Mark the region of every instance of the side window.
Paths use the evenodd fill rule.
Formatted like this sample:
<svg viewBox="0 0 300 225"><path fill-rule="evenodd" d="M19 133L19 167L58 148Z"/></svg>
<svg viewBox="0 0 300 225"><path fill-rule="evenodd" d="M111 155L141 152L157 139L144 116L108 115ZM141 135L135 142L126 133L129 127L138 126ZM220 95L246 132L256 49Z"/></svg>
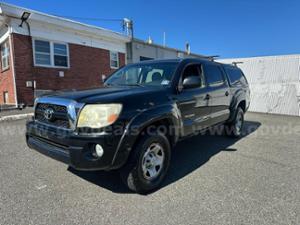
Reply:
<svg viewBox="0 0 300 225"><path fill-rule="evenodd" d="M225 81L224 78L223 74L220 67L215 65L214 65L209 64L204 66L204 72L207 83L209 86L214 87L223 85Z"/></svg>
<svg viewBox="0 0 300 225"><path fill-rule="evenodd" d="M118 69L119 67L119 57L118 52L116 52L110 51L110 67L113 69Z"/></svg>
<svg viewBox="0 0 300 225"><path fill-rule="evenodd" d="M192 76L196 76L200 77L201 81L201 85L200 88L205 87L205 81L202 67L200 66L202 65L190 65L186 67L183 73L182 77L182 81L186 78Z"/></svg>
<svg viewBox="0 0 300 225"><path fill-rule="evenodd" d="M1 44L1 60L2 70L5 70L9 68L9 45L8 41L5 41L5 42Z"/></svg>
<svg viewBox="0 0 300 225"><path fill-rule="evenodd" d="M37 66L57 67L61 67L66 68L69 66L69 59L68 44L62 43L57 43L50 41L38 40L34 40L34 46L33 44L34 54L34 65Z"/></svg>
<svg viewBox="0 0 300 225"><path fill-rule="evenodd" d="M54 43L53 42L54 54L54 66L68 67L68 51L67 46L66 44Z"/></svg>
<svg viewBox="0 0 300 225"><path fill-rule="evenodd" d="M225 70L229 78L230 84L235 84L241 81L245 83L245 80L241 71L237 68L229 67L225 67Z"/></svg>
<svg viewBox="0 0 300 225"><path fill-rule="evenodd" d="M48 41L35 40L34 48L35 56L35 64L38 65L47 65L51 66L51 57L50 42Z"/></svg>

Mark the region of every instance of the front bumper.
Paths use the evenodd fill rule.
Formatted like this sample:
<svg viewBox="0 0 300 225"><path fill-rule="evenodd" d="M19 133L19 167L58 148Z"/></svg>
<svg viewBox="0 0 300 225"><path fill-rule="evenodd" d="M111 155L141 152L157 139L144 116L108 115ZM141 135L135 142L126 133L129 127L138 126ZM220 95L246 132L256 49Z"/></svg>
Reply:
<svg viewBox="0 0 300 225"><path fill-rule="evenodd" d="M61 161L78 170L109 170L121 167L127 159L129 151L125 146L121 144L123 135L115 135L103 132L103 133L92 135L79 135L74 132L51 127L32 121L26 123L26 136L27 144L30 148L35 150L54 159ZM100 144L104 150L104 155L100 158L95 157L92 153L96 144Z"/></svg>

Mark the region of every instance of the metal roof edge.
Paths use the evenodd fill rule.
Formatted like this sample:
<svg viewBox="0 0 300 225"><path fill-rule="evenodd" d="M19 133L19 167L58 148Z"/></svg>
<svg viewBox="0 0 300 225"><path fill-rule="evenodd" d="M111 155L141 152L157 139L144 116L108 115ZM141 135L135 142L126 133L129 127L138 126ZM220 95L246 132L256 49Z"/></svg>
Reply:
<svg viewBox="0 0 300 225"><path fill-rule="evenodd" d="M174 48L161 45L154 43L150 44L145 41L142 40L137 38L134 38L133 41L136 42L143 44L146 44L147 45L156 47L170 50L175 51L182 53L183 53L189 56L202 57L206 57L208 56L193 53L187 54L187 52L179 49Z"/></svg>
<svg viewBox="0 0 300 225"><path fill-rule="evenodd" d="M128 42L130 41L130 37L126 36L121 33L103 28L96 26L83 23L69 19L57 16L52 15L37 11L22 7L21 7L3 2L0 2L0 14L13 17L20 18L23 12L26 11L31 13L29 20L33 20L39 22L51 24L55 24L59 25L63 27L72 28L70 29L82 31L83 30L90 33L96 34L115 39L117 39L124 42Z"/></svg>

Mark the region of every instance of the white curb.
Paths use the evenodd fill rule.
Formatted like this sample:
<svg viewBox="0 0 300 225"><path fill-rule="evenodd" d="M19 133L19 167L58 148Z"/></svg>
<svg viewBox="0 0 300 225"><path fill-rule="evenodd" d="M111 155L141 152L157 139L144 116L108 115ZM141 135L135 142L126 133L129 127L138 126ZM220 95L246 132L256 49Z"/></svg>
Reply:
<svg viewBox="0 0 300 225"><path fill-rule="evenodd" d="M31 113L26 113L28 114L23 114L13 115L0 117L0 122L8 121L12 121L24 119L30 118L35 114Z"/></svg>

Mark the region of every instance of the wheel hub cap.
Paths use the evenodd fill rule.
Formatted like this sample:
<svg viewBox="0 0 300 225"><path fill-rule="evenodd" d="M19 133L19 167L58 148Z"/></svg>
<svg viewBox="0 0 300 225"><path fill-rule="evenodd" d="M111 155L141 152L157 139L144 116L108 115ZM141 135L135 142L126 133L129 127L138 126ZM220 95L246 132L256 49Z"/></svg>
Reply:
<svg viewBox="0 0 300 225"><path fill-rule="evenodd" d="M148 148L143 157L142 164L142 169L144 178L148 180L151 180L157 177L160 173L163 167L164 159L165 156L164 153L163 149L161 145L157 143L152 143Z"/></svg>

